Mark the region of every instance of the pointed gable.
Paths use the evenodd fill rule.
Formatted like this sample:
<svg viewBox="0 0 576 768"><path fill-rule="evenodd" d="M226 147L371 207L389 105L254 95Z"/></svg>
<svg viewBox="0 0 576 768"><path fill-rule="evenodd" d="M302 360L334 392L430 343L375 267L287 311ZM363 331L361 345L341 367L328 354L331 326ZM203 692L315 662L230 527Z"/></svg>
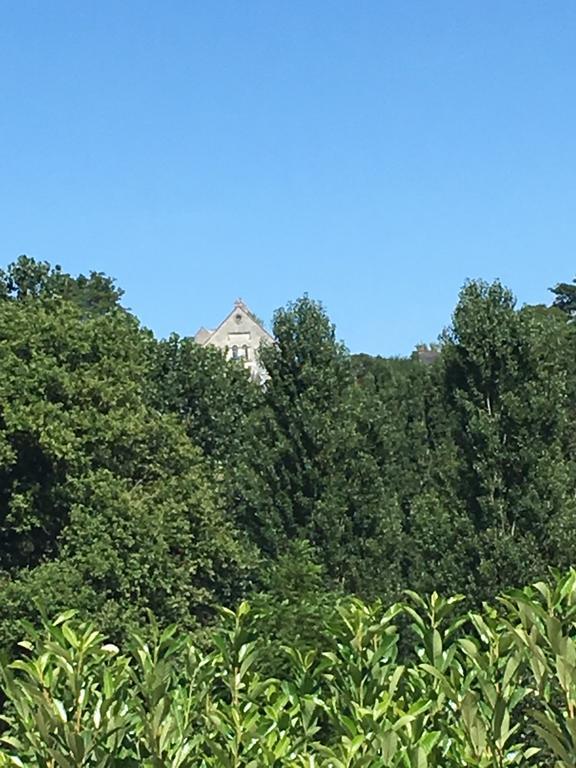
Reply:
<svg viewBox="0 0 576 768"><path fill-rule="evenodd" d="M209 345L225 350L227 359L236 359L242 361L251 372L254 377L260 379L265 375L258 361L258 349L262 343L273 343L273 338L266 330L261 323L242 300L238 298L232 310L214 331L210 332L203 328L196 334L195 339L202 346Z"/></svg>

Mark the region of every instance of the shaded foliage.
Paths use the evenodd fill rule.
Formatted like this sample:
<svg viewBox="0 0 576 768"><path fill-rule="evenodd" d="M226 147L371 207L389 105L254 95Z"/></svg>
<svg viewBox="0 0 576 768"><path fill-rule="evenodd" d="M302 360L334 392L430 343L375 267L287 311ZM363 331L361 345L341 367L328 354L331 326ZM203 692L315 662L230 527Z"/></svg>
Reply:
<svg viewBox="0 0 576 768"><path fill-rule="evenodd" d="M240 520L267 553L274 555L281 553L289 542L303 538L311 542L333 585L368 595L386 591L391 598L399 586L399 575L394 554L400 532L397 504L389 502L376 460L359 425L360 400L349 357L344 347L336 341L334 328L321 305L305 297L275 314L273 329L276 343L263 349L260 355L268 376L264 390L264 404L260 418L256 420L245 493L239 493Z"/></svg>
<svg viewBox="0 0 576 768"><path fill-rule="evenodd" d="M553 288L551 290L555 297L553 304L556 307L567 314L572 318L576 316L576 278L570 283L559 283Z"/></svg>
<svg viewBox="0 0 576 768"><path fill-rule="evenodd" d="M249 377L248 373L241 364L227 362L222 352L214 347L201 347L191 338L181 338L173 333L168 339L158 342L155 352L152 372L153 402L160 410L175 414L196 446L201 448L205 456L216 462L229 466L237 463L243 452L251 415L260 405L262 398L261 389Z"/></svg>
<svg viewBox="0 0 576 768"><path fill-rule="evenodd" d="M566 533L574 520L574 463L570 454L572 431L568 379L565 357L568 328L553 312L538 315L528 310L516 311L513 295L498 283L490 285L474 282L463 289L451 329L446 333L441 363L447 404L454 416L452 438L458 449L457 493L464 504L476 534L475 545L478 551L478 585L483 596L489 596L500 588L543 575L548 564L567 565L574 561L574 550L565 548Z"/></svg>

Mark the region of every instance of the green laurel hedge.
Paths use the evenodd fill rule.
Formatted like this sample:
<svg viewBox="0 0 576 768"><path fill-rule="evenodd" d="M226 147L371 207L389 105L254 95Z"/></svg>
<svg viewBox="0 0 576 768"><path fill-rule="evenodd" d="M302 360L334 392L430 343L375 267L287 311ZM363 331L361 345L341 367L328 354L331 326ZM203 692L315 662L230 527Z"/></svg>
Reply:
<svg viewBox="0 0 576 768"><path fill-rule="evenodd" d="M30 626L18 660L2 663L1 673L5 702L0 746L0 766L63 768L123 766L186 768L263 768L267 766L326 768L541 766L572 768L576 763L576 570L553 581L510 593L478 614L459 611L460 598L422 597L408 592L405 601L386 609L352 600L342 601L330 627L322 627L322 647L305 651L295 647L283 649L288 662L280 679L265 674L269 645L259 628L262 619L243 603L236 613L226 612L208 647L200 648L174 628L152 631L152 641L138 640L122 651L95 630L66 613L37 631Z"/></svg>

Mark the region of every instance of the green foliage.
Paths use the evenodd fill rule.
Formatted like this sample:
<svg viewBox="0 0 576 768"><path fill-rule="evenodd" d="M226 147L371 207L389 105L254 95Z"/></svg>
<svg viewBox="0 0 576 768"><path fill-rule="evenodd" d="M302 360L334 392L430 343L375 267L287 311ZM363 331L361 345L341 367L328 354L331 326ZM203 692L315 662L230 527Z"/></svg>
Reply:
<svg viewBox="0 0 576 768"><path fill-rule="evenodd" d="M72 302L87 315L101 315L118 308L123 291L117 287L112 279L102 273L91 271L88 277L80 274L76 279L62 270L60 266L51 267L47 262L39 262L29 257L20 256L18 260L10 265L6 271L0 269L0 299L23 301L40 298L58 298Z"/></svg>
<svg viewBox="0 0 576 768"><path fill-rule="evenodd" d="M252 381L243 366L227 361L221 351L212 347L201 347L190 338L181 338L174 334L167 339L159 342L155 351L152 373L152 382L154 393L154 402L160 410L175 414L193 443L202 449L205 455L213 461L226 465L228 470L241 463L251 416L260 404L262 393L259 387Z"/></svg>
<svg viewBox="0 0 576 768"><path fill-rule="evenodd" d="M576 570L564 576L505 595L495 606L485 605L481 613L460 612L460 598L423 597L413 592L388 609L351 599L338 601L316 648L285 647L286 663L281 679L266 674L268 648L262 637L261 617L254 619L249 605L243 602L235 612L224 609L222 623L203 650L173 627L162 631L153 623L147 641L136 637L123 651L88 624L79 622L68 612L36 631L30 626L18 659L1 663L0 675L8 701L0 743L0 765L77 768L110 766L270 768L335 768L365 766L384 768L505 768L509 766L571 768L576 754L576 646L573 638L576 618ZM408 633L415 646L412 660L399 659L398 648L402 633Z"/></svg>
<svg viewBox="0 0 576 768"><path fill-rule="evenodd" d="M32 760L38 765L71 768L78 766L109 766L115 754L122 759L124 737L131 721L127 705L129 676L126 661L118 656L118 646L104 642L103 636L88 625L73 625L68 614L62 614L54 623L46 623L47 636L42 638L30 628L30 639L21 643L22 648L30 654L30 658L21 658L2 668L3 687L13 707L11 718L21 727L3 734L2 742L11 748L12 756L6 760L6 765L25 765Z"/></svg>
<svg viewBox="0 0 576 768"><path fill-rule="evenodd" d="M148 457L143 450L148 428L142 406L139 380L145 372L146 338L131 318L123 313L85 319L73 304L51 300L47 302L0 303L0 453L3 459L0 471L0 492L5 510L0 521L1 546L8 558L7 567L35 564L43 557L52 555L68 513L68 502L64 486L66 479L83 474L97 467L105 467L122 475L131 474L137 465L146 466ZM120 450L119 438L122 433L124 445Z"/></svg>
<svg viewBox="0 0 576 768"><path fill-rule="evenodd" d="M302 538L310 541L333 584L365 595L386 594L391 597L397 593L399 576L394 550L398 543L400 527L397 505L387 498L377 463L359 426L359 395L348 354L342 345L336 341L334 328L321 305L306 297L275 313L274 324L275 343L261 350L261 359L268 376L264 391L264 408L255 425L244 486L239 492L239 520L265 551L273 555L283 551L288 542Z"/></svg>
<svg viewBox="0 0 576 768"><path fill-rule="evenodd" d="M416 359L387 359L356 356L353 361L356 375L361 391L360 427L366 437L370 452L375 457L389 504L395 503L400 511L402 524L402 538L396 554L401 564L404 584L414 589L426 591L458 589L468 594L472 569L470 521L455 492L459 466L451 428L450 415L443 402L439 363L434 367L424 365Z"/></svg>
<svg viewBox="0 0 576 768"><path fill-rule="evenodd" d="M267 375L262 387L253 382L240 364L226 361L220 351L174 335L158 342L119 303L123 292L101 273L76 277L24 256L0 273L0 647L10 648L21 631L21 618L37 623L44 605L57 612L73 608L117 642L134 633L149 638L151 613L160 633L173 622L202 639L223 605L232 608L249 595L252 606L242 631L262 634L266 661L259 666L262 677L280 677L291 668L283 646L298 648L303 664L319 644L335 653L329 637L343 630L337 602L346 593L392 605L406 588L421 593L461 591L467 608L479 610L483 600L576 562L576 432L576 326L570 320L570 286L558 286L556 306L516 308L513 295L499 283L468 282L430 366L418 359L388 359L348 355L322 305L305 296L275 313L273 343L260 352ZM409 654L409 642L400 636L400 655ZM328 728L326 712L318 728Z"/></svg>
<svg viewBox="0 0 576 768"><path fill-rule="evenodd" d="M553 288L551 290L555 297L553 305L572 318L576 315L576 279L569 283L559 283Z"/></svg>
<svg viewBox="0 0 576 768"><path fill-rule="evenodd" d="M146 611L152 609L163 623L179 621L190 628L214 615L215 606L232 602L243 594L255 559L227 518L221 481L196 448L175 416L160 412L151 403L150 381L155 349L153 338L123 309L88 312L76 302L25 285L24 277L12 269L12 279L22 295L13 300L0 301L0 592L0 645L12 643L20 616L37 617L37 601L64 608L77 607L84 616L98 616L100 626L118 637L142 625ZM43 274L49 282L53 273ZM42 280L35 276L33 286Z"/></svg>
<svg viewBox="0 0 576 768"><path fill-rule="evenodd" d="M503 588L542 576L549 562L564 567L574 563L576 552L566 546L564 534L574 519L574 465L570 452L572 436L568 374L565 353L569 329L555 313L537 314L529 310L516 312L512 294L498 283L490 285L477 282L465 286L454 314L453 326L445 335L441 361L447 406L453 415L452 437L459 450L457 492L468 513L476 534L474 542L478 552L477 584L481 595L488 596Z"/></svg>
<svg viewBox="0 0 576 768"><path fill-rule="evenodd" d="M328 578L324 568L319 562L319 556L307 540L296 540L289 543L285 552L276 559L265 562L259 584L259 591L254 593L250 600L252 609L248 621L250 629L260 634L266 646L267 672L279 677L284 674L289 660L284 649L288 647L298 648L300 653L307 653L326 641L322 633L329 630L330 620L335 616L338 600L343 597L342 593L327 589Z"/></svg>

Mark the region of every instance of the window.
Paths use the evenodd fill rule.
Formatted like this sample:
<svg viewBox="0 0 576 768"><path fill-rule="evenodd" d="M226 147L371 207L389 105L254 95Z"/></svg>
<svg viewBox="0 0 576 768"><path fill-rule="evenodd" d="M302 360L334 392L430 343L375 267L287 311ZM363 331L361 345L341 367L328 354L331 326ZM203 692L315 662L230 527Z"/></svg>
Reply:
<svg viewBox="0 0 576 768"><path fill-rule="evenodd" d="M232 359L238 359L239 356L238 351L238 346L234 345L233 347L232 345Z"/></svg>
<svg viewBox="0 0 576 768"><path fill-rule="evenodd" d="M249 349L247 345L245 345L243 346L244 358L247 360L249 360Z"/></svg>

